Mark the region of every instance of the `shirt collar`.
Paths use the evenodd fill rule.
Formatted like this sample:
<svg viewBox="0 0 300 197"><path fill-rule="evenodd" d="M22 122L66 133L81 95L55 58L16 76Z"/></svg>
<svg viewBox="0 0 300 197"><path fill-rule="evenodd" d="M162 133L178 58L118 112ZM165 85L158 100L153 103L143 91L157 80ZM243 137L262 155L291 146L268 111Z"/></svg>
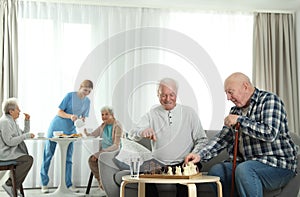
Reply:
<svg viewBox="0 0 300 197"><path fill-rule="evenodd" d="M160 106L160 110L167 114L170 112L173 113L171 112L177 111L178 108L179 110L179 104L177 103L175 107L171 110L165 110L162 106L161 104Z"/></svg>
<svg viewBox="0 0 300 197"><path fill-rule="evenodd" d="M256 102L254 103L258 102L259 96L259 92L260 92L256 87L255 90L251 98L250 106L252 102Z"/></svg>

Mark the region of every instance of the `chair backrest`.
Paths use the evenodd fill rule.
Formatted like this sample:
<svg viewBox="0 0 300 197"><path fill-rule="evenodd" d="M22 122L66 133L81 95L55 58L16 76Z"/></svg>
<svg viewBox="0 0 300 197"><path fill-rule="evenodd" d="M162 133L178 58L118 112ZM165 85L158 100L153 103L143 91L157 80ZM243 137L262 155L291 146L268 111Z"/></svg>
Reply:
<svg viewBox="0 0 300 197"><path fill-rule="evenodd" d="M300 139L299 135L295 134L297 133L291 132L290 133L291 137L293 141L296 145L300 146Z"/></svg>

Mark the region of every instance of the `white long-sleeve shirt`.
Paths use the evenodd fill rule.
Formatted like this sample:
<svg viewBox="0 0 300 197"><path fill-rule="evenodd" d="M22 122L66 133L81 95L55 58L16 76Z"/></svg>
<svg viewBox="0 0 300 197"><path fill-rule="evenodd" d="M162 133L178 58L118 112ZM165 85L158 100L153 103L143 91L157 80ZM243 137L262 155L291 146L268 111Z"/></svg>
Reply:
<svg viewBox="0 0 300 197"><path fill-rule="evenodd" d="M190 107L177 104L174 109L170 110L171 111L166 110L161 106L156 107L152 109L146 114L142 117L136 128L132 129L129 133L129 138L133 140L138 141L142 139L141 132L148 128L151 128L155 131L157 140L155 141L151 141L152 149L152 153L153 157L161 161L166 165L175 165L181 163L184 159L187 154L191 152L195 153L199 153L200 149L205 145L207 141L207 137L203 129L200 121L198 116L194 110Z"/></svg>

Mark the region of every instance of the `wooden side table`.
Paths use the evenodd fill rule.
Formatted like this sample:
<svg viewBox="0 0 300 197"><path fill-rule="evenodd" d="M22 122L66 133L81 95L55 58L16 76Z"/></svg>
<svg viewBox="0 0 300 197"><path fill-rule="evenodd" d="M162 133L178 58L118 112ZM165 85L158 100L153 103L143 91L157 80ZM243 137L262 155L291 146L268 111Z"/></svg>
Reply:
<svg viewBox="0 0 300 197"><path fill-rule="evenodd" d="M210 176L204 175L189 179L179 179L159 178L131 178L130 175L127 175L122 177L123 182L122 180L120 191L120 197L124 197L125 195L125 186L129 183L138 183L138 197L144 197L145 195L145 184L148 183L172 184L182 184L187 186L188 188L188 193L189 197L195 197L197 196L197 192L196 183L211 183L215 182L217 184L218 196L222 197L222 186L220 180L220 178L216 176Z"/></svg>

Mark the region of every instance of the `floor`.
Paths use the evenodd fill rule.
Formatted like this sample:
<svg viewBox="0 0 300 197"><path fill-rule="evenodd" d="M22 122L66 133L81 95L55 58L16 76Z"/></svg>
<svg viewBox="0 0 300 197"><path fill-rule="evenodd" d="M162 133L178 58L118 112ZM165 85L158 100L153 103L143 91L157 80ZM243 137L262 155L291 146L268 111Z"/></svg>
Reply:
<svg viewBox="0 0 300 197"><path fill-rule="evenodd" d="M24 190L25 194L25 197L33 197L35 196L42 197L43 195L40 190L41 189L26 189ZM97 187L93 187L92 189L91 187L90 194L89 194L84 195L87 197L98 196L100 195L97 195ZM9 197L9 195L4 191L2 187L0 187L0 196L3 197ZM79 194L80 193L85 194L86 190L85 186L84 188L79 188L80 190ZM52 188L51 190L50 188L50 193L55 191L56 188ZM74 196L76 196L75 194Z"/></svg>

